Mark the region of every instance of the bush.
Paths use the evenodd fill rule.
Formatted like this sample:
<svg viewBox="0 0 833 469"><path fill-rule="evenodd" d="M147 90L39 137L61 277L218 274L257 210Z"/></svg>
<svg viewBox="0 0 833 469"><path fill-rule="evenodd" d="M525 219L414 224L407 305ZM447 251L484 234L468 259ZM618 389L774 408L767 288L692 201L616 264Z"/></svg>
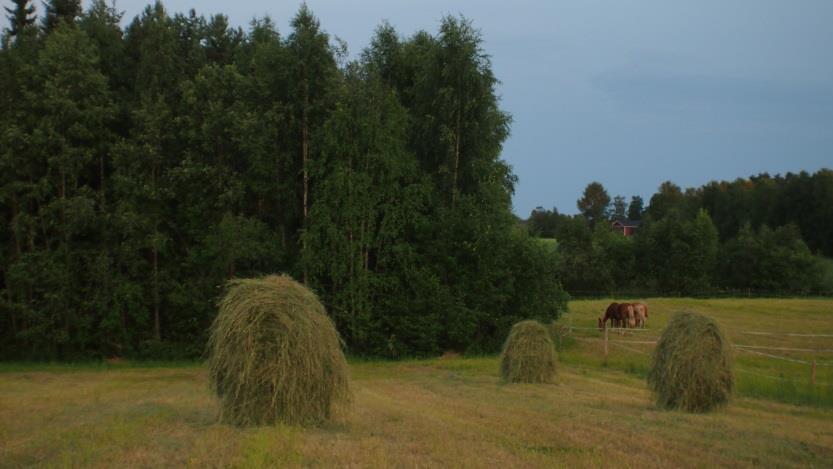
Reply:
<svg viewBox="0 0 833 469"><path fill-rule="evenodd" d="M505 343L501 357L501 376L503 381L509 383L547 383L552 381L555 373L555 357L553 344L548 331L541 323L533 320L517 322L512 328Z"/></svg>
<svg viewBox="0 0 833 469"><path fill-rule="evenodd" d="M221 421L241 426L267 424L278 422L293 424L314 424L330 419L334 410L349 402L348 373L339 335L315 294L287 276L268 276L263 278L233 280L228 283L227 292L220 302L218 314L212 326L208 345L210 382L221 403Z"/></svg>
<svg viewBox="0 0 833 469"><path fill-rule="evenodd" d="M734 386L731 346L714 320L696 313L688 312L677 312L663 331L653 354L651 367L648 377L649 387L655 392L657 405L665 409L680 409L692 412L706 412L726 404L730 399Z"/></svg>

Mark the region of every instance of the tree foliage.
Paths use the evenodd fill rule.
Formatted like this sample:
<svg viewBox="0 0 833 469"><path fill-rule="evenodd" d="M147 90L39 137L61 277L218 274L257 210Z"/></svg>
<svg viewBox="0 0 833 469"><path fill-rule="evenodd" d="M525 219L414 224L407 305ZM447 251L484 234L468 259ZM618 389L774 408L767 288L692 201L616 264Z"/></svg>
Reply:
<svg viewBox="0 0 833 469"><path fill-rule="evenodd" d="M824 282L825 274L821 257L831 253L829 238L823 239L830 227L833 186L833 171L823 169L813 174L803 173L772 177L764 175L727 182L712 182L699 188L682 189L671 182L664 182L651 198L650 206L643 211L641 196L633 196L628 207L628 219L642 221L634 236L624 237L606 224L592 225L583 214L575 216L559 215L557 210L535 209L526 222L527 229L533 236L548 237L554 232L561 261L560 277L568 292L580 295L614 294L624 291L636 291L648 294L693 294L726 293L787 294L831 293ZM622 213L625 199L618 196L614 200L614 213ZM590 201L587 193L600 192L590 184L582 200Z"/></svg>
<svg viewBox="0 0 833 469"><path fill-rule="evenodd" d="M494 75L479 32L464 18L444 17L437 34L419 32L405 39L384 23L358 60L349 62L306 5L297 12L285 37L268 17L254 21L247 33L231 26L223 14L206 18L193 12L171 16L160 2L149 5L123 29L120 11L100 0L81 13L79 1L47 1L41 29L26 26L28 2L18 2L0 52L0 247L0 345L4 357L55 358L115 356L170 358L201 355L221 285L230 279L283 272L302 279L318 292L352 353L400 357L446 351L497 351L511 324L523 319L552 320L564 310L566 298L558 280L559 255L518 229L510 206L515 177L500 156L511 118L500 109Z"/></svg>
<svg viewBox="0 0 833 469"><path fill-rule="evenodd" d="M19 35L28 27L34 24L35 20L33 16L35 12L35 6L30 4L31 0L11 0L15 8L4 8L9 15L8 18L10 25L8 29L10 35L15 36Z"/></svg>
<svg viewBox="0 0 833 469"><path fill-rule="evenodd" d="M585 189L581 197L577 202L577 206L580 212L590 224L592 226L599 222L607 219L608 211L611 200L607 192L601 183L597 182L591 182Z"/></svg>

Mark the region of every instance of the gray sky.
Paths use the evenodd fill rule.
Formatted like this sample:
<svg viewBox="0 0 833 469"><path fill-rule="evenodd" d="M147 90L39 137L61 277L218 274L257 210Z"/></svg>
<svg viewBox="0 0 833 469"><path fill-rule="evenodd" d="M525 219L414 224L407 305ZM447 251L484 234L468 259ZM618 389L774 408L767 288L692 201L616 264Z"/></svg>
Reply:
<svg viewBox="0 0 833 469"><path fill-rule="evenodd" d="M353 55L366 46L377 25L386 19L404 36L423 28L435 34L442 15L463 13L481 30L497 76L501 81L502 107L513 115L512 135L504 147L504 156L520 179L514 200L515 213L525 218L535 206L556 207L563 213L576 213L576 202L587 183L597 179L613 195L649 197L665 179L685 187L701 185L713 179L732 179L762 172L779 173L833 167L833 0L701 0L693 1L645 0L503 1L373 0L307 0L327 32L346 40ZM233 24L246 26L252 17L270 14L284 35L300 2L249 0L169 0L164 3L171 13L196 8L200 14L225 13ZM140 12L147 1L119 0L117 4L128 20Z"/></svg>

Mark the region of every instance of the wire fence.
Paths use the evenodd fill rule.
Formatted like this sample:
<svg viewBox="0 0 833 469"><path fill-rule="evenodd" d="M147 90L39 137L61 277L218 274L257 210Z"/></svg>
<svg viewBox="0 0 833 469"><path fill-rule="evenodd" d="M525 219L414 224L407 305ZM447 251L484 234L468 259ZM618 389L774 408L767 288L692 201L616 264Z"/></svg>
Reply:
<svg viewBox="0 0 833 469"><path fill-rule="evenodd" d="M610 328L586 327L562 325L558 334L564 337L568 336L576 340L603 344L605 359L608 355L608 345L637 354L648 356L649 352L633 347L637 345L656 345L659 337L646 337L638 335L652 332L659 333L658 329L640 328L633 329L616 327ZM807 360L778 354L772 352L827 354L833 353L833 349L828 348L789 347L754 344L734 344L732 348L744 353L809 366L810 370L810 384L814 386L831 387L831 383L816 383L816 367L833 367L833 362L821 361L814 359ZM789 332L736 331L737 334L754 336L799 338L803 339L820 338L824 339L833 338L833 334L817 334ZM775 376L752 371L741 367L735 367L738 371L747 374L775 380L785 380L785 376ZM602 337L596 337L574 334L574 331L595 331L603 333ZM634 339L623 339L628 336ZM615 334L611 340L611 333ZM624 338L615 338L620 335Z"/></svg>
<svg viewBox="0 0 833 469"><path fill-rule="evenodd" d="M645 289L624 289L612 291L584 290L572 290L568 292L572 299L593 299L616 298L632 299L639 298L655 298L659 297L674 298L686 297L691 298L829 298L833 297L833 291L826 289L786 290L725 289L713 289L698 291L664 291Z"/></svg>

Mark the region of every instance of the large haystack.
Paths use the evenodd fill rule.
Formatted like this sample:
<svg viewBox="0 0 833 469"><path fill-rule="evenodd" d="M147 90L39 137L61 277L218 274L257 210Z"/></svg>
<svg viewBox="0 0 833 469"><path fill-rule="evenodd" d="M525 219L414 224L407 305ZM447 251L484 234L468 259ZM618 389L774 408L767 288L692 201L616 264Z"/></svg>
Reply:
<svg viewBox="0 0 833 469"><path fill-rule="evenodd" d="M706 412L729 402L734 386L731 346L714 320L696 313L680 312L675 314L663 331L652 357L652 365L648 378L649 387L655 392L657 405L661 408L670 409L680 409L692 412Z"/></svg>
<svg viewBox="0 0 833 469"><path fill-rule="evenodd" d="M529 320L516 323L512 328L504 345L501 360L501 376L503 381L509 383L547 383L552 381L555 373L555 356L553 344L547 329L537 321Z"/></svg>
<svg viewBox="0 0 833 469"><path fill-rule="evenodd" d="M263 278L233 280L228 283L227 292L219 304L219 312L212 326L208 347L209 382L221 401L221 421L241 426L271 424L278 422L293 424L316 424L330 418L334 409L349 402L348 373L339 335L315 294L288 276L268 276Z"/></svg>

